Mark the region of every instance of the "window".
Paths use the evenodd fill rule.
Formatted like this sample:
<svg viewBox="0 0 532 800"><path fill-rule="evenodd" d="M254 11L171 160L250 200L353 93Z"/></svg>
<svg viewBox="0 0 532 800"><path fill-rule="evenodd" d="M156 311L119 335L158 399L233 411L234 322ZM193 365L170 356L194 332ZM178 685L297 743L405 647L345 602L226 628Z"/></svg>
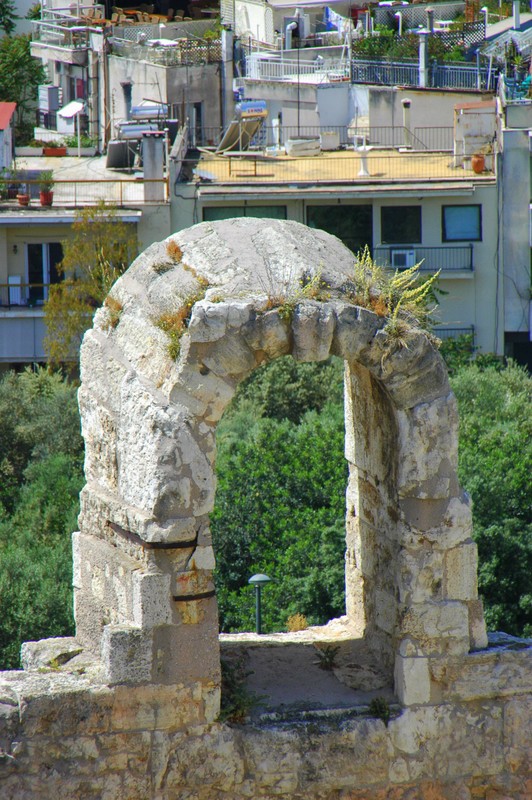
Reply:
<svg viewBox="0 0 532 800"><path fill-rule="evenodd" d="M482 237L481 220L481 205L455 205L455 206L442 206L442 241L481 241Z"/></svg>
<svg viewBox="0 0 532 800"><path fill-rule="evenodd" d="M63 257L62 245L58 243L42 243L26 245L27 270L29 289L29 304L41 304L48 298L48 285L58 283L62 279L57 270L57 264L61 262Z"/></svg>
<svg viewBox="0 0 532 800"><path fill-rule="evenodd" d="M396 244L421 243L422 239L421 214L421 206L385 206L381 208L381 243Z"/></svg>
<svg viewBox="0 0 532 800"><path fill-rule="evenodd" d="M338 237L343 243L356 254L367 245L372 250L372 205L337 205L307 206L307 225L312 228L319 228Z"/></svg>
<svg viewBox="0 0 532 800"><path fill-rule="evenodd" d="M205 207L203 210L203 221L212 221L228 219L238 217L253 217L279 219L286 219L286 206L244 206L222 207Z"/></svg>

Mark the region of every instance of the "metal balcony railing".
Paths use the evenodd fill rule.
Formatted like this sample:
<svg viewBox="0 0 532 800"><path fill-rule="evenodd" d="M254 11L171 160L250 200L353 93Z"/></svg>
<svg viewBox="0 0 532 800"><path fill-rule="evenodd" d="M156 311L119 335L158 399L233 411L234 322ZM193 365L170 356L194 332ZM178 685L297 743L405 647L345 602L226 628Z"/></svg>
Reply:
<svg viewBox="0 0 532 800"><path fill-rule="evenodd" d="M32 40L37 43L58 47L72 49L87 49L89 45L89 28L82 25L53 24L48 22L38 21L33 23L33 29Z"/></svg>
<svg viewBox="0 0 532 800"><path fill-rule="evenodd" d="M474 252L473 244L458 246L427 246L403 244L385 245L380 244L373 249L373 257L375 261L383 266L388 266L394 268L406 268L420 263L419 271L424 272L435 272L440 270L444 273L463 271L474 271L474 262L473 258Z"/></svg>
<svg viewBox="0 0 532 800"><path fill-rule="evenodd" d="M0 286L0 308L5 309L17 310L26 309L33 309L41 306L48 296L50 284L40 283L2 283Z"/></svg>
<svg viewBox="0 0 532 800"><path fill-rule="evenodd" d="M475 328L473 324L468 326L457 326L453 327L449 326L438 326L432 329L435 335L442 340L455 339L464 336L471 336L471 345L474 350L475 344Z"/></svg>
<svg viewBox="0 0 532 800"><path fill-rule="evenodd" d="M167 179L150 180L143 179L135 180L114 180L110 179L74 181L55 179L53 189L53 206L78 208L90 205L96 205L103 200L108 203L120 207L133 207L150 202L159 202L164 203L168 201L168 184ZM22 180L17 181L17 194L30 194L30 208L34 209L40 206L39 194L39 180ZM7 205L15 206L20 204L16 197L0 199L0 207Z"/></svg>

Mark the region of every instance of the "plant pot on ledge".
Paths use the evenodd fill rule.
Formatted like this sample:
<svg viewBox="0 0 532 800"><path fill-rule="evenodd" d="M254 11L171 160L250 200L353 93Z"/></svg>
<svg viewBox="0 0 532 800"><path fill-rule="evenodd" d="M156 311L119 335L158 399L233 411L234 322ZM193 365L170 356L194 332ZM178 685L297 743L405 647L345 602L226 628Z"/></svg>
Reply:
<svg viewBox="0 0 532 800"><path fill-rule="evenodd" d="M40 206L52 206L53 202L53 191L43 191L41 190L39 194L40 202Z"/></svg>
<svg viewBox="0 0 532 800"><path fill-rule="evenodd" d="M17 201L20 206L29 206L30 201L30 197L29 193L19 193L16 197Z"/></svg>
<svg viewBox="0 0 532 800"><path fill-rule="evenodd" d="M66 156L67 152L66 146L64 147L43 147L43 156Z"/></svg>
<svg viewBox="0 0 532 800"><path fill-rule="evenodd" d="M471 168L476 174L480 174L484 171L485 167L485 158L484 154L479 153L475 154L471 157Z"/></svg>

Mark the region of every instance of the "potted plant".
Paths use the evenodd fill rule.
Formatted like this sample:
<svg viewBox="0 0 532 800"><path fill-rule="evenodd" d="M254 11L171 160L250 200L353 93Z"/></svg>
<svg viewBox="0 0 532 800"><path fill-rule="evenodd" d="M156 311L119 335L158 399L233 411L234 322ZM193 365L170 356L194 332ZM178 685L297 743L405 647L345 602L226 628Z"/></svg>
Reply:
<svg viewBox="0 0 532 800"><path fill-rule="evenodd" d="M13 167L9 172L9 176L7 190L7 197L12 200L16 198L20 189L20 178L19 171Z"/></svg>
<svg viewBox="0 0 532 800"><path fill-rule="evenodd" d="M43 149L43 156L64 156L67 154L67 150L66 146L55 140L45 142Z"/></svg>
<svg viewBox="0 0 532 800"><path fill-rule="evenodd" d="M30 202L30 195L26 184L20 184L19 190L16 196L17 201L20 206L28 206Z"/></svg>
<svg viewBox="0 0 532 800"><path fill-rule="evenodd" d="M0 199L4 200L8 198L8 183L9 175L8 171L4 168L0 169Z"/></svg>
<svg viewBox="0 0 532 800"><path fill-rule="evenodd" d="M41 206L51 206L53 201L53 192L52 190L54 185L53 174L51 170L47 170L40 173L39 180L39 193Z"/></svg>

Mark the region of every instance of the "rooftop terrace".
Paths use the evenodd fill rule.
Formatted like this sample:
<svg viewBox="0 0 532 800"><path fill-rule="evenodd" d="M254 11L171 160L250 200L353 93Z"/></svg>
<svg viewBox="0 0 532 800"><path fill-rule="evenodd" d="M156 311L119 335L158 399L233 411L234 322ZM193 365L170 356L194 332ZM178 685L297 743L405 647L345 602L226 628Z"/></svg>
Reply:
<svg viewBox="0 0 532 800"><path fill-rule="evenodd" d="M307 183L359 183L378 182L387 183L392 181L409 182L441 180L455 181L463 179L494 180L494 171L486 170L480 175L471 170L470 161L466 161L467 169L457 165L451 152L402 152L390 149L369 148L365 150L346 149L341 151L325 152L313 157L293 157L282 153L255 152L216 154L203 151L197 160L184 160L182 178L228 184L251 184L274 183L294 184Z"/></svg>

